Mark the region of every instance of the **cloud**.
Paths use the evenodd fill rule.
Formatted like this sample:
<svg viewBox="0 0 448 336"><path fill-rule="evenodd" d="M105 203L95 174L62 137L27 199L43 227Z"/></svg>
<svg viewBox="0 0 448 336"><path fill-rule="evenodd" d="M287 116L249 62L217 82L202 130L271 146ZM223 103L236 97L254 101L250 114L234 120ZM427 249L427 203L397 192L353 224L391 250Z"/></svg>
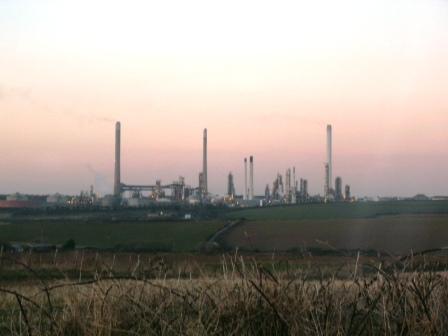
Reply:
<svg viewBox="0 0 448 336"><path fill-rule="evenodd" d="M95 191L101 195L104 195L111 192L111 185L110 181L105 174L102 173L93 168L91 164L86 164L86 167L90 174L92 175L93 179L93 184Z"/></svg>

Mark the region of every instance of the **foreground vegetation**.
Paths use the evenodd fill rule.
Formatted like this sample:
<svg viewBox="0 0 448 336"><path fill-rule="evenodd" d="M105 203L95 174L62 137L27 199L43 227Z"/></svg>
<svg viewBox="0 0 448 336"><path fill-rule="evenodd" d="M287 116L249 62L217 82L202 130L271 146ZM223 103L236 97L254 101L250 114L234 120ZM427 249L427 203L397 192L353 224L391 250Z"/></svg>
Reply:
<svg viewBox="0 0 448 336"><path fill-rule="evenodd" d="M0 283L0 334L15 335L379 335L443 335L448 328L448 282L444 273L435 270L446 269L444 257L433 264L429 259L414 258L388 261L354 259L344 271L319 272L314 267L289 269L282 268L274 259L270 264L261 263L252 258L244 258L236 254L222 257L219 270L192 278L185 274L167 277L168 269L153 264L150 260L134 259L131 269L127 274L117 274L111 264L98 267L92 277L49 282L39 277L25 260L15 260L10 256L4 257L3 267L21 267L35 276L34 282L14 283Z"/></svg>

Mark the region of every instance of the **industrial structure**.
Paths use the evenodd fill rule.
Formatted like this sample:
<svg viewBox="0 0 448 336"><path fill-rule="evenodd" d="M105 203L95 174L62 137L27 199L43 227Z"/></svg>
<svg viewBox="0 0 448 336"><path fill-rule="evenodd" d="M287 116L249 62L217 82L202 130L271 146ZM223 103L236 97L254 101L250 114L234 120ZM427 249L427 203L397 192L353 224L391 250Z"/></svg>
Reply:
<svg viewBox="0 0 448 336"><path fill-rule="evenodd" d="M267 184L265 188L265 200L268 202L270 202L271 198L270 187L269 189L269 184Z"/></svg>
<svg viewBox="0 0 448 336"><path fill-rule="evenodd" d="M249 184L250 182L249 189L249 200L253 200L254 198L254 161L253 156L250 156L250 173Z"/></svg>
<svg viewBox="0 0 448 336"><path fill-rule="evenodd" d="M297 200L297 196L298 186L296 178L296 169L294 166L292 172L293 172L292 181L292 187L293 189L291 193L291 203L295 204Z"/></svg>
<svg viewBox="0 0 448 336"><path fill-rule="evenodd" d="M291 185L291 169L288 168L286 171L285 176L285 200L287 204L291 203L291 192L292 194Z"/></svg>
<svg viewBox="0 0 448 336"><path fill-rule="evenodd" d="M227 191L227 195L231 200L235 199L236 194L235 189L234 178L232 172L230 172L228 176Z"/></svg>
<svg viewBox="0 0 448 336"><path fill-rule="evenodd" d="M283 180L282 175L278 173L276 178L273 183L272 193L271 196L272 200L279 201L281 201L284 197L284 191Z"/></svg>
<svg viewBox="0 0 448 336"><path fill-rule="evenodd" d="M300 187L298 195L298 203L304 203L308 201L309 200L308 185L308 180L306 179L302 179L301 177L300 182Z"/></svg>
<svg viewBox="0 0 448 336"><path fill-rule="evenodd" d="M328 163L325 163L325 171L324 190L324 197L327 201L328 200L330 199L332 195L330 186L331 184L330 178L329 175L329 167Z"/></svg>
<svg viewBox="0 0 448 336"><path fill-rule="evenodd" d="M325 180L324 195L326 200L330 200L330 199L334 198L334 191L332 183L333 164L332 151L332 127L331 125L327 125L327 160L325 164Z"/></svg>
<svg viewBox="0 0 448 336"><path fill-rule="evenodd" d="M298 182L296 174L296 168L292 167L287 169L285 173L285 179L279 172L277 175L273 183L272 188L272 192L269 193L269 197L265 196L268 203L275 204L295 204L308 202L309 198L308 189L308 180L301 178ZM269 186L267 184L265 194L268 195Z"/></svg>
<svg viewBox="0 0 448 336"><path fill-rule="evenodd" d="M244 158L244 191L243 196L244 194L244 200L248 200L249 196L248 187L248 180L247 163L247 158Z"/></svg>
<svg viewBox="0 0 448 336"><path fill-rule="evenodd" d="M295 165L286 169L283 177L279 172L271 185L267 184L263 195L255 195L254 174L254 156L252 155L244 158L244 189L242 195L237 195L235 185L235 177L231 171L227 176L227 192L224 196L212 195L209 190L208 171L208 133L207 128L203 128L202 149L202 169L200 170L197 188L186 185L184 177L181 176L170 184L163 184L161 180L156 180L155 184L127 184L122 181L121 170L121 151L122 129L120 121L115 123L115 149L113 194L100 198L94 193L92 187L90 192L83 192L78 196L70 197L57 194L48 196L45 201L30 203L30 200L13 195L6 199L0 199L0 207L30 207L45 203L49 206L59 206L65 204L71 206L92 206L96 204L107 207L114 206L124 206L137 207L148 206L156 203L179 202L194 204L226 204L234 206L258 206L266 204L296 204L314 202L353 201L349 184L343 189L342 178L338 176L333 182L333 142L332 125L326 125L326 151L324 196L309 194L308 180L304 178L298 178Z"/></svg>
<svg viewBox="0 0 448 336"><path fill-rule="evenodd" d="M343 201L344 199L342 188L342 181L341 177L337 177L335 180L335 200L338 201Z"/></svg>
<svg viewBox="0 0 448 336"><path fill-rule="evenodd" d="M345 201L351 201L351 192L350 187L351 186L347 185L345 187Z"/></svg>
<svg viewBox="0 0 448 336"><path fill-rule="evenodd" d="M327 125L327 154L328 174L328 180L330 181L329 188L331 190L333 189L332 180L333 166L332 147L332 127L331 125Z"/></svg>
<svg viewBox="0 0 448 336"><path fill-rule="evenodd" d="M114 187L114 196L116 197L120 197L121 193L121 124L120 122L116 122L115 133L115 154Z"/></svg>
<svg viewBox="0 0 448 336"><path fill-rule="evenodd" d="M325 164L325 171L324 194L324 202L330 202L334 201L338 202L345 201L351 201L350 185L345 187L345 194L343 190L342 178L338 176L335 180L334 189L332 184L333 168L333 151L332 144L333 146L332 129L332 125L327 125L327 160Z"/></svg>
<svg viewBox="0 0 448 336"><path fill-rule="evenodd" d="M121 125L118 121L115 126L115 156L114 179L114 193L115 203L121 204L123 200L123 194L126 192L130 192L131 196L127 201L131 204L136 206L140 204L146 205L149 201L184 201L194 193L195 190L185 184L185 180L182 176L178 178L178 180L166 185L162 184L161 180L157 180L155 185L147 184L142 184L134 185L126 184L121 181ZM207 169L207 154L206 150L207 142L207 131L204 129L204 168L202 180L205 193L207 189L207 181L206 177ZM149 196L144 198L142 194L144 192L149 192Z"/></svg>
<svg viewBox="0 0 448 336"><path fill-rule="evenodd" d="M207 129L204 129L203 134L203 159L202 180L202 185L200 185L201 195L204 197L206 197L208 193L208 175L207 152Z"/></svg>

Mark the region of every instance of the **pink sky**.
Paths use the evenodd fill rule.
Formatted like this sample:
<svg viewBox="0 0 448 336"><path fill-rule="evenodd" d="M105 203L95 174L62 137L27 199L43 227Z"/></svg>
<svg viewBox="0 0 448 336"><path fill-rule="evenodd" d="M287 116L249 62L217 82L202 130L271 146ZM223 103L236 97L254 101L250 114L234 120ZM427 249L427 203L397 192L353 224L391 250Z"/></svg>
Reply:
<svg viewBox="0 0 448 336"><path fill-rule="evenodd" d="M339 2L261 1L230 1L225 5L209 1L176 2L112 1L46 1L38 2L5 0L0 6L0 193L22 192L39 193L65 192L76 193L94 183L103 194L112 191L114 120L122 121L122 179L129 183L153 183L159 178L169 183L182 174L190 185L197 185L197 175L201 167L202 128L209 128L209 184L212 192L224 193L228 171L235 173L237 191L242 192L243 157L254 154L256 193L262 193L266 184L272 182L277 172L284 173L288 167L296 166L299 177L309 178L311 193L322 193L325 155L325 125L331 123L334 129L334 175L340 175L357 196L431 194L448 194L448 3L444 1L345 1Z"/></svg>

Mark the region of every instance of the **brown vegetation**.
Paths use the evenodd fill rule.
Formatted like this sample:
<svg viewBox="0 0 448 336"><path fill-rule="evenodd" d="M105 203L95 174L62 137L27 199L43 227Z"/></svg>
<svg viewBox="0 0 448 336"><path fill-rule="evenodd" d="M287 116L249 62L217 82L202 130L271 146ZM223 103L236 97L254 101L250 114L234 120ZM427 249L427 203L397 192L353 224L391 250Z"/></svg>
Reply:
<svg viewBox="0 0 448 336"><path fill-rule="evenodd" d="M244 258L236 254L222 256L219 270L189 277L185 272L174 277L175 271L161 258L144 260L136 256L125 275L105 263L85 278L80 267L79 278L54 281L47 281L24 260L3 256L3 270L22 268L33 275L34 282L5 282L0 285L0 334L15 335L379 335L410 335L443 334L448 328L448 283L443 272L434 271L445 267L433 259L413 258L402 260L377 261L357 258L344 268L324 270L317 266L290 268L285 260L262 263L250 257Z"/></svg>

